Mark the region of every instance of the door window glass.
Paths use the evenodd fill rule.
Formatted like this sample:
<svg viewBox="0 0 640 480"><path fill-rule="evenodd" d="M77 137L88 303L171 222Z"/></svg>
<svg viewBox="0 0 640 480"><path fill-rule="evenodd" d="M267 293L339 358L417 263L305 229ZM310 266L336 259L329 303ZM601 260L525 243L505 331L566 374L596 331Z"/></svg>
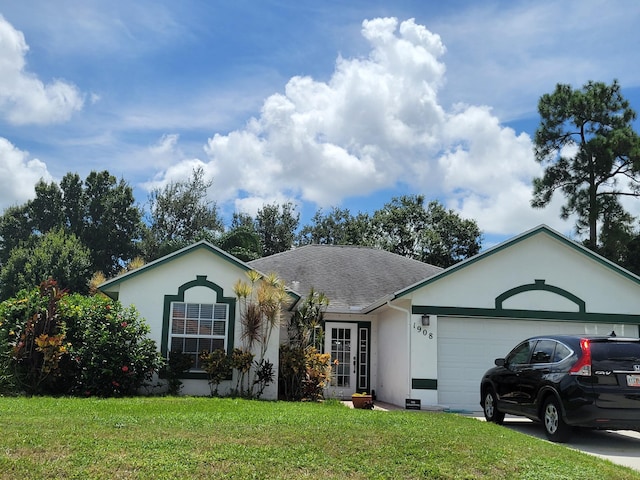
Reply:
<svg viewBox="0 0 640 480"><path fill-rule="evenodd" d="M518 365L525 364L529 363L529 359L531 355L532 346L535 344L535 341L526 341L521 344L517 347L508 355L506 363L509 365Z"/></svg>
<svg viewBox="0 0 640 480"><path fill-rule="evenodd" d="M539 340L536 344L532 357L531 363L551 363L552 359L553 359L556 346L556 342L552 340Z"/></svg>

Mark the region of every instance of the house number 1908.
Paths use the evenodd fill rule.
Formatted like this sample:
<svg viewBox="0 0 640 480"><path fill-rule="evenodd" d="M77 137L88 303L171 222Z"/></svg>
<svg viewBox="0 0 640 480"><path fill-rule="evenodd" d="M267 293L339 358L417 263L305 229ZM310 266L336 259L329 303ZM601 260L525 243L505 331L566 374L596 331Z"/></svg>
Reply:
<svg viewBox="0 0 640 480"><path fill-rule="evenodd" d="M433 333L428 331L428 330L422 328L422 326L414 322L413 327L415 329L419 332L422 332L423 336L427 336L429 339L433 339Z"/></svg>

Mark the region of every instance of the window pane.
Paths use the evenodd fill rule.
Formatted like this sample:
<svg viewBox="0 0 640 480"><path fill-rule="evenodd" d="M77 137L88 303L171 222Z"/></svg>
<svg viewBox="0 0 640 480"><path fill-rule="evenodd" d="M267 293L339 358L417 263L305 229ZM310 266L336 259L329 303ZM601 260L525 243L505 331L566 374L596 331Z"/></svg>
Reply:
<svg viewBox="0 0 640 480"><path fill-rule="evenodd" d="M215 321L213 327L213 334L216 335L224 336L226 333L226 322L222 321Z"/></svg>
<svg viewBox="0 0 640 480"><path fill-rule="evenodd" d="M187 352L192 353L190 352L198 353L198 339L196 338L185 338L184 341L184 352Z"/></svg>
<svg viewBox="0 0 640 480"><path fill-rule="evenodd" d="M532 357L531 363L550 363L554 353L556 342L551 340L539 340L536 345Z"/></svg>
<svg viewBox="0 0 640 480"><path fill-rule="evenodd" d="M177 353L181 353L184 351L183 338L177 337L173 337L171 341L170 351L173 352Z"/></svg>
<svg viewBox="0 0 640 480"><path fill-rule="evenodd" d="M214 351L218 349L224 349L224 340L222 339L212 339L212 343L211 350Z"/></svg>
<svg viewBox="0 0 640 480"><path fill-rule="evenodd" d="M172 333L177 334L184 334L185 324L185 323L184 319L178 319L174 318L172 324Z"/></svg>
<svg viewBox="0 0 640 480"><path fill-rule="evenodd" d="M201 320L200 323L200 329L199 334L202 335L210 336L212 333L212 321L210 320Z"/></svg>
<svg viewBox="0 0 640 480"><path fill-rule="evenodd" d="M191 335L197 335L198 333L198 320L194 320L188 319L186 325L186 334Z"/></svg>
<svg viewBox="0 0 640 480"><path fill-rule="evenodd" d="M190 318L199 318L200 305L198 304L187 304L187 317Z"/></svg>
<svg viewBox="0 0 640 480"><path fill-rule="evenodd" d="M205 319L212 319L213 317L213 305L211 304L203 304L201 305L200 314L200 318Z"/></svg>
<svg viewBox="0 0 640 480"><path fill-rule="evenodd" d="M174 303L173 306L173 317L176 318L184 318L185 316L185 304L183 303Z"/></svg>
<svg viewBox="0 0 640 480"><path fill-rule="evenodd" d="M214 318L217 319L227 319L227 305L223 304L217 304L215 305L214 314Z"/></svg>
<svg viewBox="0 0 640 480"><path fill-rule="evenodd" d="M198 352L201 353L204 351L211 352L213 351L212 346L212 340L207 338L207 339L202 338L197 341L199 341Z"/></svg>
<svg viewBox="0 0 640 480"><path fill-rule="evenodd" d="M525 364L529 362L530 355L532 346L535 341L527 341L520 345L513 351L509 355L507 359L507 364Z"/></svg>

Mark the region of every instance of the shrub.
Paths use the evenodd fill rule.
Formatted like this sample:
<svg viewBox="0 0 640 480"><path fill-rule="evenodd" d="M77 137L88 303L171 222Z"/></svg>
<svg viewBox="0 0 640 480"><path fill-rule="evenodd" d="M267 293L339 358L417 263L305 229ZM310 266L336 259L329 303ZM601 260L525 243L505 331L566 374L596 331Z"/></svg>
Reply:
<svg viewBox="0 0 640 480"><path fill-rule="evenodd" d="M159 378L166 379L168 384L168 393L171 395L178 395L182 387L181 375L193 366L193 358L189 355L178 352L170 352L168 359L164 366L159 370Z"/></svg>
<svg viewBox="0 0 640 480"><path fill-rule="evenodd" d="M329 383L331 371L331 355L328 353L318 353L314 347L307 347L305 350L305 363L306 369L302 385L303 400L316 401L323 399L324 389Z"/></svg>
<svg viewBox="0 0 640 480"><path fill-rule="evenodd" d="M298 346L294 346L286 344L281 344L279 352L279 394L282 399L290 401L297 401L301 400L303 396L302 385L304 374L306 370L304 349Z"/></svg>
<svg viewBox="0 0 640 480"><path fill-rule="evenodd" d="M212 396L217 396L220 382L231 376L232 372L232 368L231 359L223 349L218 349L210 353L208 352L204 352L200 355L201 365L207 374Z"/></svg>
<svg viewBox="0 0 640 480"><path fill-rule="evenodd" d="M58 317L57 306L64 293L59 290L55 281L49 280L42 283L39 289L25 290L20 291L17 296L0 303L0 360L2 371L0 375L0 387L15 393L23 391L29 394L62 393L60 387L62 374L61 363L67 352L65 325Z"/></svg>
<svg viewBox="0 0 640 480"><path fill-rule="evenodd" d="M154 341L148 338L149 327L140 317L134 307L123 307L120 303L103 296L88 297L75 294L63 298L59 306L60 316L66 321L68 339L71 344L68 351L76 366L77 374L71 393L83 395L112 396L130 395L135 393L164 365Z"/></svg>

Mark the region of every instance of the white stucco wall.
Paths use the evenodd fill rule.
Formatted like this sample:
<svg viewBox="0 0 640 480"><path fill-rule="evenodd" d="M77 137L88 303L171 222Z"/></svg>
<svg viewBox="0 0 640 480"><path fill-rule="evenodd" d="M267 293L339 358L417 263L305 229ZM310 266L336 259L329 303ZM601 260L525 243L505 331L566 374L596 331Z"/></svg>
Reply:
<svg viewBox="0 0 640 480"><path fill-rule="evenodd" d="M540 233L510 246L494 254L485 256L478 261L470 263L463 268L439 279L434 283L411 294L413 305L432 305L477 308L494 308L496 297L512 288L533 283L537 280L545 280L545 284L565 289L585 301L587 312L626 314L636 314L640 312L639 285L606 266L547 234ZM575 305L563 298L543 292L529 292L513 297L504 304L504 308L559 310L575 311Z"/></svg>
<svg viewBox="0 0 640 480"><path fill-rule="evenodd" d="M118 285L119 299L123 305L133 304L150 326L150 336L156 343L159 350L161 346L165 295L177 295L181 285L196 280L197 276L206 276L206 279L220 287L224 297L235 297L233 287L238 279L246 281L246 269L203 246L169 260L144 268L138 273L134 272L123 279ZM277 398L278 349L280 330L275 328L265 358L274 364L276 375L273 383L267 387L262 398L271 399ZM206 287L196 286L185 291L185 302L214 303L219 300L214 290ZM184 379L182 393L190 395L210 395L210 389L206 380ZM229 321L234 321L235 329L234 346L241 346L240 304L236 308L236 317ZM219 390L223 395L235 382L222 382Z"/></svg>
<svg viewBox="0 0 640 480"><path fill-rule="evenodd" d="M377 315L378 356L377 382L374 387L378 400L397 405L404 405L405 399L409 397L409 351L407 331L408 327L407 313L386 308L380 310Z"/></svg>

